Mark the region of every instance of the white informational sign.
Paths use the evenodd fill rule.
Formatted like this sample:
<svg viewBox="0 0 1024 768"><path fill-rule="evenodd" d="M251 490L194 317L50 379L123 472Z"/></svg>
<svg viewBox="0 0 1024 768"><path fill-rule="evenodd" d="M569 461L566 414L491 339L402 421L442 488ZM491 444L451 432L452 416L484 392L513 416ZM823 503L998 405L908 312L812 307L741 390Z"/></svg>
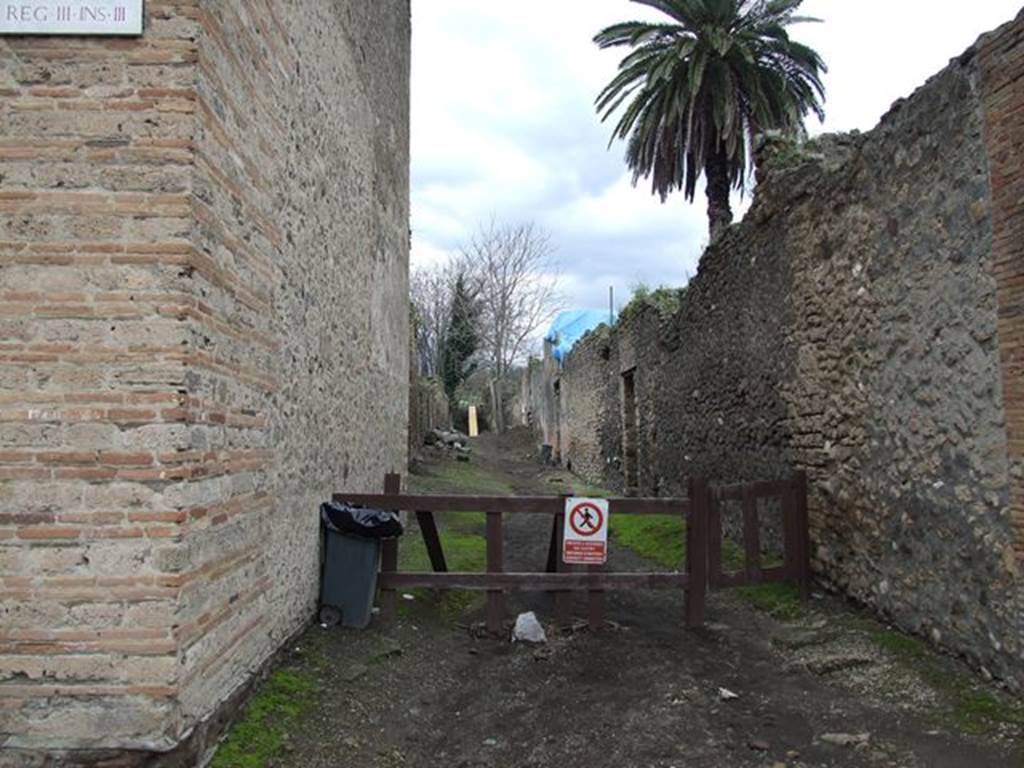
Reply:
<svg viewBox="0 0 1024 768"><path fill-rule="evenodd" d="M0 34L11 35L112 35L137 36L143 33L143 0L0 0Z"/></svg>
<svg viewBox="0 0 1024 768"><path fill-rule="evenodd" d="M566 499L563 539L563 561L568 564L600 565L605 563L607 558L607 540L609 513L609 505L607 499L574 497Z"/></svg>

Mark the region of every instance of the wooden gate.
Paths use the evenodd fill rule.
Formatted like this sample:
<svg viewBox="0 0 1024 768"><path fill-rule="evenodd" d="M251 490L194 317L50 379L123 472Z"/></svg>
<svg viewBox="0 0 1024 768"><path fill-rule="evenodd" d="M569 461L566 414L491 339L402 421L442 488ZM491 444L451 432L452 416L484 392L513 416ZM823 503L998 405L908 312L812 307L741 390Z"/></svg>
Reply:
<svg viewBox="0 0 1024 768"><path fill-rule="evenodd" d="M807 514L807 475L801 471L786 480L717 486L713 488L708 530L708 567L709 585L716 589L774 582L790 582L797 585L802 599L807 599L810 585L808 521ZM763 565L758 504L758 499L776 499L781 513L783 562L775 565ZM740 500L742 507L742 570L724 571L722 504L728 500Z"/></svg>
<svg viewBox="0 0 1024 768"><path fill-rule="evenodd" d="M334 494L335 501L415 513L433 570L429 572L403 572L399 570L399 540L384 541L379 581L383 616L394 616L397 590L415 588L480 590L487 592L487 629L493 633L501 632L505 618L505 593L516 591L542 591L554 594L557 618L561 624L569 620L571 593L584 589L589 595L588 621L593 630L603 625L606 591L619 589L680 589L685 591L685 625L695 628L704 622L706 587L723 587L791 579L801 585L801 594L807 594L805 479L800 475L789 481L711 488L703 479L690 479L687 497L663 498L609 498L609 515L679 515L684 519L686 564L684 572L610 572L599 566L584 566L585 571L576 571L560 561L566 496L529 497L402 494L400 475L390 474L385 477L384 494ZM486 516L486 572L449 572L434 516L449 512L483 512ZM526 514L551 517L551 531L545 571L507 572L504 554L504 523L506 516ZM760 568L756 498L781 494L785 526L785 565L780 568ZM744 500L746 570L739 573L723 573L720 501L738 497Z"/></svg>

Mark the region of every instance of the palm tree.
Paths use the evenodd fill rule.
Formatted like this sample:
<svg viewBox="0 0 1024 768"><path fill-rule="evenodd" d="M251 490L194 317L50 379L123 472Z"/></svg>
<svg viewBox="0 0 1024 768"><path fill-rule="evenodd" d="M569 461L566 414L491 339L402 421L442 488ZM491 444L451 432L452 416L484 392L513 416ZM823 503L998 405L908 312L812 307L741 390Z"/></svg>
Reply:
<svg viewBox="0 0 1024 768"><path fill-rule="evenodd" d="M618 74L599 94L595 105L604 122L628 101L610 139L628 139L626 157L635 185L641 177L651 176L653 189L663 200L677 187L692 203L701 170L705 173L710 231L713 240L731 222L730 187L742 189L748 173L753 137L761 131L775 130L788 134L802 134L804 117L812 111L823 121L824 88L820 77L828 69L815 51L790 39L785 27L795 23L816 20L795 15L803 0L632 0L660 11L672 19L669 23L625 22L603 29L593 40L601 49L625 45L632 49L619 64Z"/></svg>

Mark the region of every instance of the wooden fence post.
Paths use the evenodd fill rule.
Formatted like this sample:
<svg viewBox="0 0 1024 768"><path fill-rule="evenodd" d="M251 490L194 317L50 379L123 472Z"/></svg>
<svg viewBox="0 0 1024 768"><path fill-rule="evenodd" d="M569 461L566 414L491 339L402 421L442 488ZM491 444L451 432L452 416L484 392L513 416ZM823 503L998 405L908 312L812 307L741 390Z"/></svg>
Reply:
<svg viewBox="0 0 1024 768"><path fill-rule="evenodd" d="M795 507L794 511L796 540L797 544L796 555L797 581L801 599L805 601L809 599L811 578L810 561L809 525L807 495L807 475L805 471L799 469L794 476L794 487Z"/></svg>
<svg viewBox="0 0 1024 768"><path fill-rule="evenodd" d="M744 537L745 574L750 584L761 583L761 552L759 522L757 504L753 484L748 483L743 486L742 497L743 525Z"/></svg>
<svg viewBox="0 0 1024 768"><path fill-rule="evenodd" d="M488 511L486 515L486 541L487 573L504 573L502 512ZM501 634L505 614L504 595L501 589L487 591L487 611L486 620L488 633Z"/></svg>
<svg viewBox="0 0 1024 768"><path fill-rule="evenodd" d="M559 540L560 536L559 516L556 514L552 516L552 524L549 542L549 546L545 569L546 573L554 573L558 571L558 563L561 556L561 545Z"/></svg>
<svg viewBox="0 0 1024 768"><path fill-rule="evenodd" d="M384 539L382 546L381 565L381 573L392 573L398 571L399 553L398 538ZM382 619L391 620L396 616L396 590L381 588L380 593L380 603ZM401 475L396 473L386 473L384 481L384 495L397 495L401 493Z"/></svg>
<svg viewBox="0 0 1024 768"><path fill-rule="evenodd" d="M722 538L721 505L720 501L712 490L708 519L708 580L709 588L719 588L721 584L721 578L723 569L722 560Z"/></svg>
<svg viewBox="0 0 1024 768"><path fill-rule="evenodd" d="M688 578L686 590L686 625L691 628L702 626L704 619L707 584L708 524L710 504L710 489L705 479L692 477L689 482L689 502L690 512L686 528L686 567Z"/></svg>
<svg viewBox="0 0 1024 768"><path fill-rule="evenodd" d="M556 623L559 628L563 628L569 626L572 620L573 592L565 590L561 590L554 593L554 603ZM555 572L571 572L573 567L562 562L564 541L564 524L565 516L564 511L560 511L555 517L555 535L556 549Z"/></svg>
<svg viewBox="0 0 1024 768"><path fill-rule="evenodd" d="M416 511L416 517L428 554L432 568L436 572L447 572L447 564L440 541L439 535L433 511Z"/></svg>
<svg viewBox="0 0 1024 768"><path fill-rule="evenodd" d="M598 632L603 628L604 624L605 612L607 600L605 591L601 589L590 589L589 594L588 619L588 625L591 632ZM591 565L587 567L587 571L593 573L600 572L603 566Z"/></svg>

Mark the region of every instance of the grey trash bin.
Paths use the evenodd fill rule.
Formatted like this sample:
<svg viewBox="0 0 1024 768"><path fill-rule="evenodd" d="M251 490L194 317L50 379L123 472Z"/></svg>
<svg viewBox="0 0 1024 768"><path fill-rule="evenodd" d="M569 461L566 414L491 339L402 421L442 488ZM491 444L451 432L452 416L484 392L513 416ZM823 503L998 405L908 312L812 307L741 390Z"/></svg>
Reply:
<svg viewBox="0 0 1024 768"><path fill-rule="evenodd" d="M379 540L360 538L326 529L324 543L324 557L320 603L320 622L330 625L340 623L346 627L365 628L370 621L376 586L381 545Z"/></svg>
<svg viewBox="0 0 1024 768"><path fill-rule="evenodd" d="M362 509L331 502L321 506L321 517L323 536L320 605L320 622L329 625L341 624L346 627L365 628L371 620L373 603L376 590L382 539L401 534L401 525L394 513Z"/></svg>

